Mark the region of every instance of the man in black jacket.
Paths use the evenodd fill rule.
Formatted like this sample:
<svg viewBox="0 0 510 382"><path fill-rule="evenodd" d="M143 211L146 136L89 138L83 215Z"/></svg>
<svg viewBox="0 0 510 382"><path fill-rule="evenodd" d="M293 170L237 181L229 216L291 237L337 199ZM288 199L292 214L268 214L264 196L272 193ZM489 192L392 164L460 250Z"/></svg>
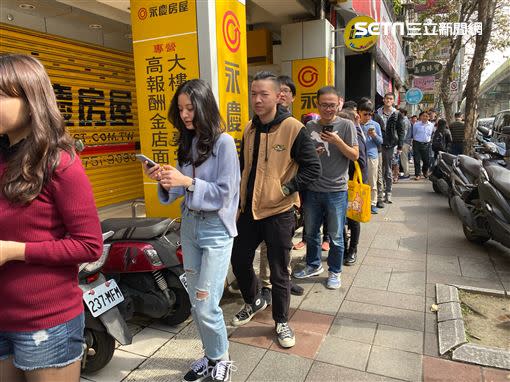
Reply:
<svg viewBox="0 0 510 382"><path fill-rule="evenodd" d="M391 199L393 179L392 174L391 164L394 153L395 146L397 146L397 152L399 156L402 149L405 133L405 127L402 115L393 107L394 101L394 97L393 93L386 93L383 100L384 106L379 108L377 112L384 122L385 128L383 131L382 158L382 170L383 174L385 199L383 200L387 203L392 203L392 199Z"/></svg>
<svg viewBox="0 0 510 382"><path fill-rule="evenodd" d="M253 269L255 251L262 241L266 242L272 289L272 310L278 342L282 347L289 348L295 345L295 334L288 324L290 300L290 276L288 267L295 225L294 207L299 205L298 193L317 180L321 173L321 164L316 152L315 147L302 124L291 116L287 109L278 104L280 93L280 83L271 72L260 72L255 76L251 86L251 101L255 116L244 130L240 161L241 168L240 213L237 224L238 235L234 240L231 263L246 305L233 317L232 324L239 327L249 322L255 314L266 308L267 302L262 295L259 281Z"/></svg>

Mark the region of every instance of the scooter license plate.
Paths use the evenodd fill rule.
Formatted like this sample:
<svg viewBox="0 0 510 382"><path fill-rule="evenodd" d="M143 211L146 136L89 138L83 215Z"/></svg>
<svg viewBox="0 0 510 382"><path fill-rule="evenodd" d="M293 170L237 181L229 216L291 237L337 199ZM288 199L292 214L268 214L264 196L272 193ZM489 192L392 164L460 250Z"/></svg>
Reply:
<svg viewBox="0 0 510 382"><path fill-rule="evenodd" d="M83 299L93 317L97 317L107 311L124 301L124 297L120 289L114 280L112 279L90 290L83 293Z"/></svg>
<svg viewBox="0 0 510 382"><path fill-rule="evenodd" d="M181 282L181 283L188 293L188 286L187 282L186 273L183 273L179 278Z"/></svg>

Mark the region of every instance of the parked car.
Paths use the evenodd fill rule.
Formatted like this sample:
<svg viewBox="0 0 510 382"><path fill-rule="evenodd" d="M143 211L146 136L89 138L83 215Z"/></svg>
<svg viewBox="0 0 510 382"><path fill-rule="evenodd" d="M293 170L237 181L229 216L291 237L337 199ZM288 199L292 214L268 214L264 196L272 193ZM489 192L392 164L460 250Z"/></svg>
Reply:
<svg viewBox="0 0 510 382"><path fill-rule="evenodd" d="M483 127L487 128L491 130L493 127L493 125L495 117L493 116L494 117L480 118L478 119L477 123L477 127Z"/></svg>
<svg viewBox="0 0 510 382"><path fill-rule="evenodd" d="M510 109L508 110L503 110L496 114L493 125L493 140L498 142L502 142L506 144L507 151L510 147Z"/></svg>

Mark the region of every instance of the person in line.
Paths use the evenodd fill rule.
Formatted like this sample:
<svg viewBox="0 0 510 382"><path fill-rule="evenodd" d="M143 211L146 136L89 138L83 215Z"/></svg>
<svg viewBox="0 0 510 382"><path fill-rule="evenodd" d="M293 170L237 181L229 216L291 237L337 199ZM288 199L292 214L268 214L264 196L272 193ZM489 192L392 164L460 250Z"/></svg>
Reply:
<svg viewBox="0 0 510 382"><path fill-rule="evenodd" d="M434 153L434 164L436 161L438 155L440 151L449 152L451 147L452 141L452 135L448 127L447 123L445 119L439 119L437 123L437 128L434 132L432 136L432 142L431 146Z"/></svg>
<svg viewBox="0 0 510 382"><path fill-rule="evenodd" d="M384 186L382 166L382 146L380 143L377 147L378 153L378 158L377 181L377 197L376 208L381 209L385 207L384 200ZM383 119L379 114L374 112L372 115L372 120L380 125L381 132L384 137L385 127L385 123ZM360 99L360 103L368 101L373 102L367 97L363 97Z"/></svg>
<svg viewBox="0 0 510 382"><path fill-rule="evenodd" d="M338 116L342 118L347 119L355 124L359 149L359 156L357 160L362 174L362 182L368 184L367 180L368 176L367 165L367 157L366 136L360 124L361 119L359 114L357 112L350 110L346 110L339 113ZM344 230L344 239L345 247L343 264L347 266L351 266L355 264L357 259L357 248L361 232L361 223L346 217L347 223L347 229ZM354 160L349 162L349 179L352 180L354 176L355 170ZM350 239L347 241L347 231L348 229L350 232ZM348 241L349 244L347 248L347 243Z"/></svg>
<svg viewBox="0 0 510 382"><path fill-rule="evenodd" d="M294 209L300 205L298 192L315 182L320 177L321 165L314 147L302 123L293 118L286 108L279 104L280 84L276 76L269 72L258 72L251 85L251 102L255 115L244 130L241 153L241 176L240 209L237 225L239 233L234 242L231 263L246 305L232 319L233 326L243 326L268 305L261 295L260 283L253 269L253 263L256 249L262 241L266 242L272 289L272 311L276 335L280 346L287 348L295 345L295 334L289 325L290 285L289 263L295 226Z"/></svg>
<svg viewBox="0 0 510 382"><path fill-rule="evenodd" d="M438 116L437 111L433 108L432 108L428 110L429 118L429 122L433 124L434 127L433 132L437 129ZM434 162L434 153L432 149L432 146L433 145L429 144L429 169Z"/></svg>
<svg viewBox="0 0 510 382"><path fill-rule="evenodd" d="M310 121L307 125L307 130L314 143L322 165L322 174L316 182L310 184L304 195L305 224L307 228L306 240L307 244L306 265L303 270L294 273L294 277L301 279L319 275L324 271L321 261L320 232L320 224L325 213L327 217L328 233L330 240L330 249L328 255L328 276L326 286L330 289L337 289L341 287L341 274L344 252L344 244L343 235L347 205L348 169L350 160L357 160L359 155L356 131L353 123L336 115L340 98L336 89L330 85L317 90L317 102L321 119L317 121Z"/></svg>
<svg viewBox="0 0 510 382"><path fill-rule="evenodd" d="M80 378L81 360L84 350L84 329L83 294L78 284L78 264L97 261L102 254L102 234L91 186L74 148L74 142L66 130L50 80L42 64L30 55L0 55L0 279L2 284L0 288L1 313L0 318L0 381L34 381L78 382Z"/></svg>
<svg viewBox="0 0 510 382"><path fill-rule="evenodd" d="M385 129L383 133L382 156L382 172L384 183L384 203L392 203L392 186L393 182L392 171L392 161L394 154L395 147L397 147L397 153L399 156L402 149L404 138L404 124L402 116L393 106L394 102L394 97L393 93L386 93L383 100L384 106L378 109L378 113L384 121Z"/></svg>
<svg viewBox="0 0 510 382"><path fill-rule="evenodd" d="M364 133L366 139L367 161L367 182L371 188L371 210L372 214L378 214L377 201L377 183L379 163L379 157L378 148L383 142L381 129L378 123L372 120L372 116L374 111L372 102L368 100L358 103L358 113L360 117L360 125Z"/></svg>
<svg viewBox="0 0 510 382"><path fill-rule="evenodd" d="M437 122L437 112L434 108L430 108L428 112L429 116L429 122L436 126Z"/></svg>
<svg viewBox="0 0 510 382"><path fill-rule="evenodd" d="M407 116L407 110L403 108L399 109L399 110L402 115L405 129L404 137L404 143L402 147L402 151L400 155L400 160L402 175L400 179L410 179L409 166L409 154L411 150L412 140L412 125L411 121Z"/></svg>
<svg viewBox="0 0 510 382"><path fill-rule="evenodd" d="M262 285L262 296L266 300L268 307L272 302L271 294L270 271L267 255L267 247L264 241L260 246L260 278ZM280 94L279 103L291 113L291 108L295 98L296 92L296 88L294 83L290 77L285 75L282 75L277 77L280 84ZM291 294L300 296L304 294L304 288L298 285L291 280ZM289 273L292 274L289 262L289 264Z"/></svg>
<svg viewBox="0 0 510 382"><path fill-rule="evenodd" d="M303 221L303 227L301 235L302 239L297 243L293 247L294 250L300 250L306 247L306 228L304 224L304 214L302 206L302 201L301 203L301 213ZM304 115L301 121L305 127L310 120L316 120L320 119L320 115L316 113L309 113ZM329 239L327 239L327 229L326 230L323 225L323 246L326 239L329 246ZM303 201L303 195L300 194L300 200Z"/></svg>
<svg viewBox="0 0 510 382"><path fill-rule="evenodd" d="M350 110L351 111L357 112L357 103L354 101L350 100L344 102L342 108L339 108L339 112L344 111Z"/></svg>
<svg viewBox="0 0 510 382"><path fill-rule="evenodd" d="M413 125L413 148L415 172L415 180L419 180L423 177L425 178L428 176L430 143L434 128L434 125L429 120L429 113L422 111L419 115L420 120ZM421 163L421 162L423 162L423 168Z"/></svg>
<svg viewBox="0 0 510 382"><path fill-rule="evenodd" d="M183 379L185 381L201 381L210 376L213 381L230 381L233 364L230 359L227 333L220 302L228 269L234 237L237 236L236 217L239 200L239 187L240 177L239 164L235 142L231 136L224 132L224 124L210 86L203 80L193 79L179 86L171 102L168 118L178 131L177 144L177 164L175 168L169 165L157 165L149 169L144 162L144 171L152 179L158 181L158 194L161 204L169 204L183 196L181 207L182 219L180 232L184 264L193 319L198 328L205 354L193 363Z"/></svg>
<svg viewBox="0 0 510 382"><path fill-rule="evenodd" d="M451 154L456 155L462 154L464 149L465 131L465 125L462 119L462 113L457 111L454 115L455 121L451 123L449 127L451 134L452 138L452 142L450 150Z"/></svg>

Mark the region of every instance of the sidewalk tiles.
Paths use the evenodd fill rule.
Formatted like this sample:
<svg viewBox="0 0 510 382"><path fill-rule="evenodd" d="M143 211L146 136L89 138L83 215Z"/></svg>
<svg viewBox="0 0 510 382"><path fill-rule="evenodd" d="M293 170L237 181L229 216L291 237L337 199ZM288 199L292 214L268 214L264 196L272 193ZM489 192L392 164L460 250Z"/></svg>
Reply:
<svg viewBox="0 0 510 382"><path fill-rule="evenodd" d="M318 277L298 281L305 289L305 296L291 296L290 323L296 334L296 347L284 350L276 342L270 307L259 314L248 324L239 328L227 327L230 334L230 353L238 368L233 377L233 381L446 381L510 382L510 371L483 367L442 359L438 353L437 315L429 310L435 300L435 283L449 283L510 291L510 251L494 242L479 246L470 243L464 238L461 225L448 208L447 200L431 191L431 183L410 181L394 185L393 203L380 210L370 223L363 224L357 264L343 269L341 290L329 290L324 287L325 273ZM144 322L132 345L118 348L111 363L96 375L84 376L82 381L180 381L192 361L203 355L195 325L189 322L172 329L153 321L148 327ZM227 323L243 304L239 296L225 298L222 305ZM293 250L294 262L298 261L305 253Z"/></svg>

